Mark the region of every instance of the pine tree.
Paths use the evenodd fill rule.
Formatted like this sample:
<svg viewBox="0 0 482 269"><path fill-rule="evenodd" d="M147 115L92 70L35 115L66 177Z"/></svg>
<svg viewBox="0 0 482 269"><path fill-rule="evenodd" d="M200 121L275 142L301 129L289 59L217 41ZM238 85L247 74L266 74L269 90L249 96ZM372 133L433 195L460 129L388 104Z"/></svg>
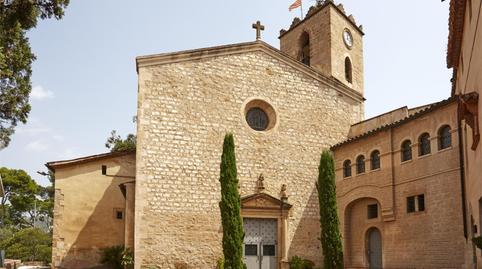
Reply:
<svg viewBox="0 0 482 269"><path fill-rule="evenodd" d="M0 149L7 146L18 122L26 123L31 107L29 103L29 97L31 90L31 75L32 71L31 66L36 57L31 50L29 40L27 36L27 31L37 26L38 19L46 19L50 18L61 19L64 14L64 9L69 5L69 0L13 0L8 1L0 0Z"/></svg>
<svg viewBox="0 0 482 269"><path fill-rule="evenodd" d="M321 156L318 181L316 185L318 191L319 205L320 211L321 241L324 259L324 269L343 269L343 250L340 231L339 230L339 220L337 211L336 196L336 190L334 168L334 163L332 155L330 151L324 151Z"/></svg>
<svg viewBox="0 0 482 269"><path fill-rule="evenodd" d="M244 234L240 212L240 196L238 192L238 184L235 152L234 139L232 134L226 134L224 140L222 157L220 171L221 195L221 202L219 203L221 214L223 230L223 240L222 240L224 259L224 269L242 269L244 268L242 247Z"/></svg>

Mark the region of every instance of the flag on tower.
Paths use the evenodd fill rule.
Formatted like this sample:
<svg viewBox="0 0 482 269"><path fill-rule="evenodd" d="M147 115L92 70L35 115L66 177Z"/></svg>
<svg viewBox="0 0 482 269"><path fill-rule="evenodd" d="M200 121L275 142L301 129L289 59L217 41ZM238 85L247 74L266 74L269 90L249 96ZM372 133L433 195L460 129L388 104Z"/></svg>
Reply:
<svg viewBox="0 0 482 269"><path fill-rule="evenodd" d="M302 0L296 0L293 4L289 6L289 11L293 11L292 10L297 8L301 6L302 4Z"/></svg>

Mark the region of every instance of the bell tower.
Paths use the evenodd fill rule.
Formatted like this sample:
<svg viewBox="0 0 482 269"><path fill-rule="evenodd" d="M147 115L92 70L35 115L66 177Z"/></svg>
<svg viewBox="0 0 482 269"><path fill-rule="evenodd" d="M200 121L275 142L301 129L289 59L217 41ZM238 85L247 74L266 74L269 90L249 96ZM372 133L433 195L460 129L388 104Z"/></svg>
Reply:
<svg viewBox="0 0 482 269"><path fill-rule="evenodd" d="M321 72L325 76L334 78L363 95L364 89L363 60L363 33L361 25L357 25L352 15L347 15L342 4L335 5L332 1L327 0L323 1L318 1L317 5L310 8L306 16L303 20L295 17L289 29L280 31L280 47L281 51Z"/></svg>

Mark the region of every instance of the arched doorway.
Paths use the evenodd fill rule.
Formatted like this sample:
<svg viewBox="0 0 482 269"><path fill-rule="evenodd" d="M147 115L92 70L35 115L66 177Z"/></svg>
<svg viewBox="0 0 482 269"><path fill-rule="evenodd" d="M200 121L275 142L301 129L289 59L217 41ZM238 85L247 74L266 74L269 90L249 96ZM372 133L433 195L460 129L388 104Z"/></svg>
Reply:
<svg viewBox="0 0 482 269"><path fill-rule="evenodd" d="M372 228L367 231L367 251L369 267L371 269L381 269L382 267L382 240L380 232L377 228Z"/></svg>
<svg viewBox="0 0 482 269"><path fill-rule="evenodd" d="M367 231L374 227L378 227L378 229L382 229L384 224L381 215L381 205L377 199L368 197L355 199L346 206L343 214L342 223L344 230L343 241L344 239L344 261L347 268L367 268L368 261L367 252L368 248Z"/></svg>

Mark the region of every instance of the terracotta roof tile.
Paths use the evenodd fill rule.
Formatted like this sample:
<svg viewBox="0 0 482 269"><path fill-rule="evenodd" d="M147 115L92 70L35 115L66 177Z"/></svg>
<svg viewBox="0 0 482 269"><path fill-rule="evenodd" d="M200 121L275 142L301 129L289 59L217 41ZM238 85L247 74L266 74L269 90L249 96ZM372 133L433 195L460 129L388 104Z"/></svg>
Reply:
<svg viewBox="0 0 482 269"><path fill-rule="evenodd" d="M361 134L348 139L332 146L331 151L339 147L369 136L377 133L383 131L399 126L407 122L417 118L435 110L436 109L453 102L457 100L458 96L452 96L452 97L428 106L427 107L416 112L403 119L399 120L389 124L383 125L371 130Z"/></svg>

